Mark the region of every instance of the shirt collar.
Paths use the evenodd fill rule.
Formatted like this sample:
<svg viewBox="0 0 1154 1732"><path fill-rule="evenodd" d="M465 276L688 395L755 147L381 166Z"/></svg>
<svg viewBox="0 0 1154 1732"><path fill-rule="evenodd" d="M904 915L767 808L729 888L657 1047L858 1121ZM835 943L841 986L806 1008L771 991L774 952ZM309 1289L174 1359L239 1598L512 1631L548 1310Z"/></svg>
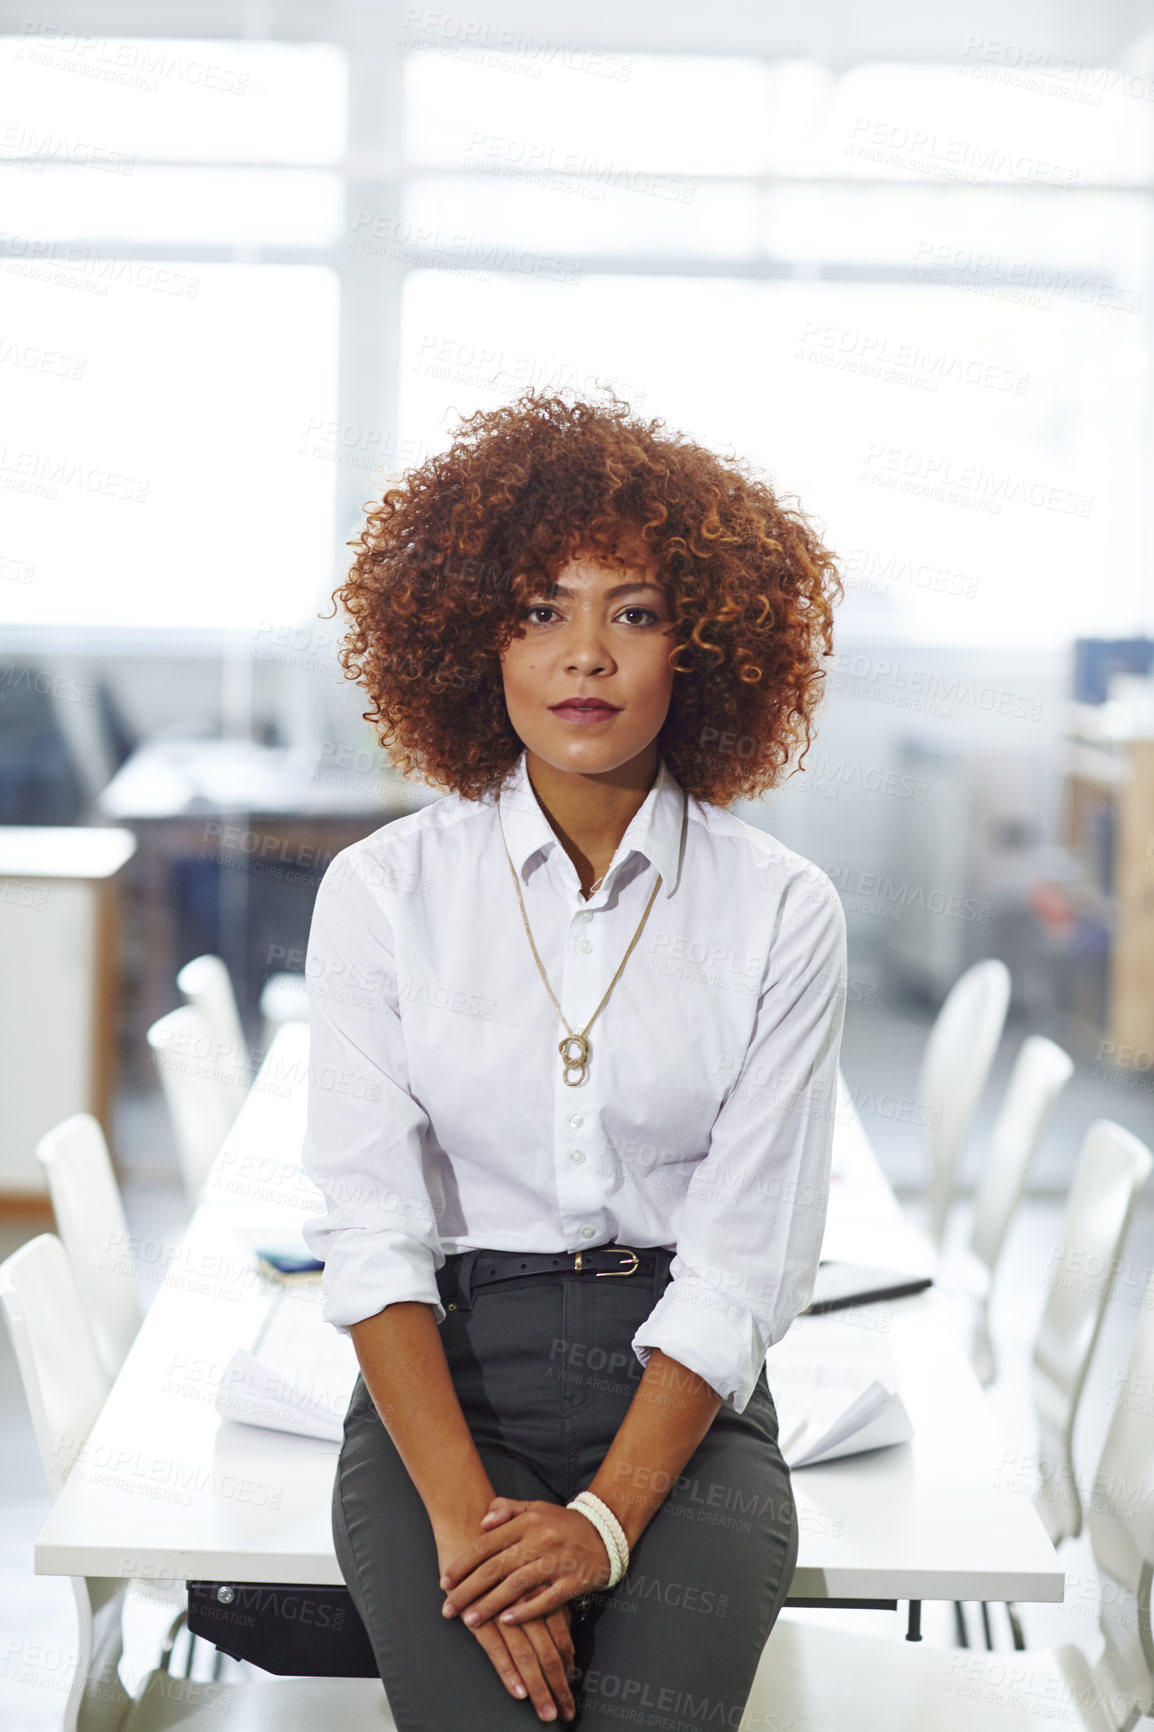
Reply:
<svg viewBox="0 0 1154 1732"><path fill-rule="evenodd" d="M672 895L678 878L687 805L684 791L659 752L657 776L644 801L629 824L594 899L600 899L617 869L636 849L660 871L664 896ZM534 792L527 770L527 751L525 747L501 787L500 818L509 855L523 880L526 865L534 854L560 844Z"/></svg>

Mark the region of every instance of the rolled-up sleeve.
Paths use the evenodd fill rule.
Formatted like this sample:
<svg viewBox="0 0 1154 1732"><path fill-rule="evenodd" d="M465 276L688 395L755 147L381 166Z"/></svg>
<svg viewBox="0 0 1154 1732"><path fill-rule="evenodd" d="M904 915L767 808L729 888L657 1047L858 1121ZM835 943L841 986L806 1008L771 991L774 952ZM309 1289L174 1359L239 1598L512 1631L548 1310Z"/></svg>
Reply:
<svg viewBox="0 0 1154 1732"><path fill-rule="evenodd" d="M830 879L815 867L788 884L782 900L747 1052L736 1056L741 1068L714 1121L707 1153L695 1170L687 1192L669 1286L631 1343L642 1364L656 1347L704 1379L738 1413L746 1408L770 1348L812 1298L826 1216L846 983L846 935L843 909Z"/></svg>
<svg viewBox="0 0 1154 1732"><path fill-rule="evenodd" d="M378 886L386 877L363 846L357 845L334 858L318 890L309 936L306 965L310 1033L307 1128L302 1153L304 1167L324 1197L325 1211L307 1222L303 1234L312 1253L324 1263L324 1317L341 1331L401 1300L433 1304L439 1324L444 1318L434 1275L444 1258L423 1170L423 1145L429 1117L409 1092L408 1065L398 1005L396 967L386 900Z"/></svg>

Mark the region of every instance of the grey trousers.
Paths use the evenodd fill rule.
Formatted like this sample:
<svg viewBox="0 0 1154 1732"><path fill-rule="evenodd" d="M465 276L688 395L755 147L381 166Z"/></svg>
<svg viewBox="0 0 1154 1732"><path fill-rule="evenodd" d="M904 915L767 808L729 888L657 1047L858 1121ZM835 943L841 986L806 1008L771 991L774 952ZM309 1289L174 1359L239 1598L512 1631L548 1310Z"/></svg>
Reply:
<svg viewBox="0 0 1154 1732"><path fill-rule="evenodd" d="M571 1683L581 1732L625 1724L678 1732L739 1726L762 1650L789 1590L797 1554L798 1527L789 1473L778 1448L776 1415L764 1372L743 1414L725 1405L636 1545L623 1581L571 1620L577 1671ZM665 1281L651 1277L544 1276L502 1283L472 1295L471 1304L447 1313L440 1332L458 1398L497 1495L565 1503L591 1482L627 1410L642 1373L629 1342ZM426 1511L360 1377L346 1416L334 1491L333 1536L339 1565L368 1632L398 1732L524 1732L541 1725L530 1701L512 1699L467 1625L443 1617L433 1532Z"/></svg>

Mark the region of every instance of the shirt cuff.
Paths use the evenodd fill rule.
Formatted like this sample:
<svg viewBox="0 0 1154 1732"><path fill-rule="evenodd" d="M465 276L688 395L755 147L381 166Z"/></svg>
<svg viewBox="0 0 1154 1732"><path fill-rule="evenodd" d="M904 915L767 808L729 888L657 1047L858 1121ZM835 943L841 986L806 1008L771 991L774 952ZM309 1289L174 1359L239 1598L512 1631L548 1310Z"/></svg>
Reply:
<svg viewBox="0 0 1154 1732"><path fill-rule="evenodd" d="M649 1351L655 1347L706 1381L725 1403L741 1414L749 1403L766 1361L769 1342L751 1314L712 1289L692 1287L674 1279L630 1344L644 1366L648 1361Z"/></svg>
<svg viewBox="0 0 1154 1732"><path fill-rule="evenodd" d="M375 1315L397 1302L417 1302L432 1305L438 1326L446 1316L434 1275L443 1260L417 1241L401 1234L345 1227L334 1230L315 1220L303 1228L305 1240L315 1257L324 1261L323 1289L325 1300L322 1317L345 1335L353 1325Z"/></svg>

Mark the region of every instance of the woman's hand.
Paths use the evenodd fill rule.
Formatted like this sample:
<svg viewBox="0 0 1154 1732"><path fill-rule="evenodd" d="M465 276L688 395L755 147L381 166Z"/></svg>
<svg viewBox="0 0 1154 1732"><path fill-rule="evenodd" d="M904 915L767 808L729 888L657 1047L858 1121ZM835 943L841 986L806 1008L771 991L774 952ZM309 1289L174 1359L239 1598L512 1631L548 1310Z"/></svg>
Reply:
<svg viewBox="0 0 1154 1732"><path fill-rule="evenodd" d="M519 1699L530 1698L540 1720L551 1723L559 1715L566 1721L573 1719L575 1708L568 1679L573 1663L573 1648L570 1632L570 1611L567 1605L543 1619L535 1619L520 1625L503 1626L495 1622L488 1622L472 1630L510 1693Z"/></svg>
<svg viewBox="0 0 1154 1732"><path fill-rule="evenodd" d="M498 1613L501 1629L513 1629L529 1620L551 1614L574 1597L606 1585L612 1571L606 1548L596 1527L578 1511L542 1500L525 1501L496 1497L482 1521L482 1537L451 1557L441 1578L441 1586L449 1591L443 1610L447 1617L463 1612L465 1623L478 1630Z"/></svg>
<svg viewBox="0 0 1154 1732"><path fill-rule="evenodd" d="M575 1711L569 1680L575 1656L570 1631L570 1607L564 1604L546 1616L533 1618L509 1627L489 1621L471 1629L511 1695L519 1699L530 1698L539 1719L550 1723L560 1714L565 1721L573 1718ZM473 1524L466 1530L443 1531L437 1537L438 1560L444 1568L445 1556L463 1555L463 1548L473 1541L478 1529Z"/></svg>

